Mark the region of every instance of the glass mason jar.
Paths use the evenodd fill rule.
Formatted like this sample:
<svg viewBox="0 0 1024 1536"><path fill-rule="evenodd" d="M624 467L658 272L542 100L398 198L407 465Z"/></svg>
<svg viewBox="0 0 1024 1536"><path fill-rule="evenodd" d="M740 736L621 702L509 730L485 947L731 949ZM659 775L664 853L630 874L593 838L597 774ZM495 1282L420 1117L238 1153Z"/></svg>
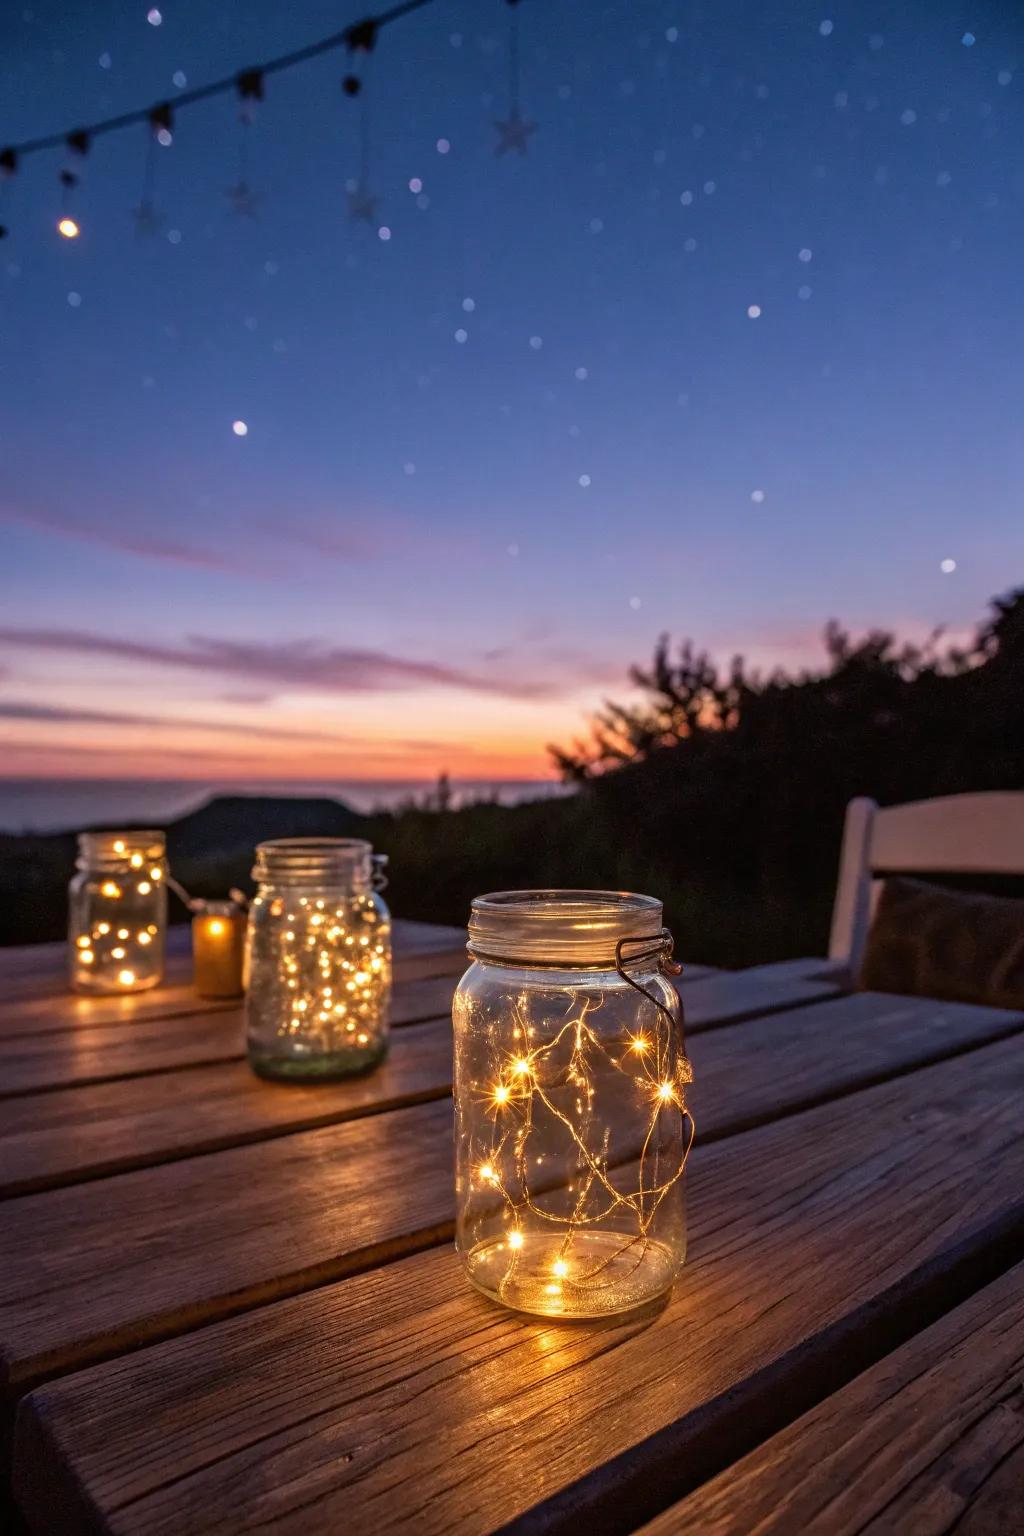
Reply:
<svg viewBox="0 0 1024 1536"><path fill-rule="evenodd" d="M162 832L144 830L117 832L87 832L79 834L77 872L69 885L69 958L71 987L76 991L91 994L127 993L156 987L163 978L167 912L165 838Z"/></svg>
<svg viewBox="0 0 1024 1536"><path fill-rule="evenodd" d="M379 1062L386 1052L391 981L390 913L379 894L385 858L374 855L370 843L361 840L296 838L258 844L253 875L259 886L249 912L246 946L246 1013L249 1062L255 1072L263 1077L292 1080L337 1078L364 1071Z"/></svg>
<svg viewBox="0 0 1024 1536"><path fill-rule="evenodd" d="M684 1167L694 1131L684 1096L692 1074L683 1044L678 995L662 971L671 968L671 936L662 926L662 903L641 894L566 890L497 893L473 900L468 945L473 961L460 983L453 1004L456 1167L456 1245L469 1278L482 1292L514 1309L551 1316L588 1318L631 1311L670 1289L685 1256Z"/></svg>

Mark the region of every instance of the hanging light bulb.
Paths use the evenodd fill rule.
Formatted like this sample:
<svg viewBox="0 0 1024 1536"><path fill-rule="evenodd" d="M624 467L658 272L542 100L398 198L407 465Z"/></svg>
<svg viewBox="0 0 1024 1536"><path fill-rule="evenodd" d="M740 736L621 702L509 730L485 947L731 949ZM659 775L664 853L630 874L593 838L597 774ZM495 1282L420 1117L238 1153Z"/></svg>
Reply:
<svg viewBox="0 0 1024 1536"><path fill-rule="evenodd" d="M60 171L60 181L62 189L62 200L61 215L57 222L57 231L64 239L71 240L77 239L80 234L80 225L72 214L70 207L72 196L79 183L79 175L66 167ZM90 139L87 130L77 129L67 135L66 142L69 153L81 160L87 155L90 145Z"/></svg>
<svg viewBox="0 0 1024 1536"><path fill-rule="evenodd" d="M69 212L69 203L71 195L78 184L78 176L74 173L65 169L61 171L60 178L62 189L62 211L56 225L57 231L64 239L74 240L81 234L79 222Z"/></svg>

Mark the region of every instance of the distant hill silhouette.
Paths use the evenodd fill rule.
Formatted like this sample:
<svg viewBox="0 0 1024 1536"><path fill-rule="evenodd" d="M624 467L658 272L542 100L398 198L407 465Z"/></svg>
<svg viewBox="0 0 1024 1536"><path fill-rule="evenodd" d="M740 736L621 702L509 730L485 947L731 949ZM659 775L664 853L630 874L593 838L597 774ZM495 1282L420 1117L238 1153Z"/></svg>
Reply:
<svg viewBox="0 0 1024 1536"><path fill-rule="evenodd" d="M169 858L176 877L191 894L210 897L225 895L231 886L248 886L255 844L273 838L299 836L360 836L367 820L342 802L326 797L217 796L177 820L94 824L79 830L128 830L141 825L166 832ZM66 932L67 887L76 867L77 833L65 832L53 834L0 834L0 945L59 939ZM172 898L171 921L185 919L185 910Z"/></svg>
<svg viewBox="0 0 1024 1536"><path fill-rule="evenodd" d="M325 797L296 798L238 795L216 797L166 826L170 858L225 857L244 851L251 853L257 842L276 838L310 836L357 837L366 819L342 802Z"/></svg>

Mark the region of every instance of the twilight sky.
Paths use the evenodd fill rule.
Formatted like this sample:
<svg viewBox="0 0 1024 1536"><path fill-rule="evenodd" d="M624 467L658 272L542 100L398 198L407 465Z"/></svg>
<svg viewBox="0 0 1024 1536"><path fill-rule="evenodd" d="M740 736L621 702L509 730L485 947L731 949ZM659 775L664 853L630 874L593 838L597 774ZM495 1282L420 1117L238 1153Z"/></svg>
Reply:
<svg viewBox="0 0 1024 1536"><path fill-rule="evenodd" d="M383 33L368 70L369 185L380 199L374 224L349 220L344 183L359 170L358 105L340 94L340 54L271 78L247 143L256 217L235 214L224 193L240 176L239 104L228 97L182 111L170 146L153 151L159 231L140 239L130 213L142 196L148 130L140 126L95 142L73 203L80 239L58 237L60 153L27 157L0 201L0 529L0 773L15 776L274 778L528 777L547 773L546 741L566 741L663 631L767 664L816 662L826 618L919 636L939 623L963 630L1024 573L1021 251L1024 247L1024 15L1014 3L706 0L522 0L522 111L539 124L526 156L495 157L493 119L507 116L509 9L498 0L440 0ZM11 142L147 103L309 42L358 17L355 5L162 1L153 26L145 0L15 0L0 16L0 142Z"/></svg>

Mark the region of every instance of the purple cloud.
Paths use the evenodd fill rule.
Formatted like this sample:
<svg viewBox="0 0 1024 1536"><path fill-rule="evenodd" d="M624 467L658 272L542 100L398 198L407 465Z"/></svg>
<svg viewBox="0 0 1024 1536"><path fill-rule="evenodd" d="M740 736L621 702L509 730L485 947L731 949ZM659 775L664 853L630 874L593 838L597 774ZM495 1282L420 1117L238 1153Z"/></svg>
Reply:
<svg viewBox="0 0 1024 1536"><path fill-rule="evenodd" d="M30 511L1 507L0 520L21 525L34 530L74 538L144 558L185 565L192 568L255 573L255 567L241 560L234 554L224 554L197 546L110 526L86 526L60 514L34 509Z"/></svg>
<svg viewBox="0 0 1024 1536"><path fill-rule="evenodd" d="M357 739L323 732L287 729L253 724L153 715L130 712L97 710L68 706L38 704L27 701L0 700L0 720L29 721L36 723L66 723L184 729L238 734L252 737L317 741L340 745L362 745Z"/></svg>
<svg viewBox="0 0 1024 1536"><path fill-rule="evenodd" d="M546 697L561 690L549 683L490 678L438 663L394 655L374 649L326 646L310 640L275 643L224 640L212 637L190 636L180 645L163 645L117 639L86 631L54 629L0 628L0 643L47 651L99 655L149 664L191 669L285 687L344 694L396 690L415 685L432 685L520 698Z"/></svg>

